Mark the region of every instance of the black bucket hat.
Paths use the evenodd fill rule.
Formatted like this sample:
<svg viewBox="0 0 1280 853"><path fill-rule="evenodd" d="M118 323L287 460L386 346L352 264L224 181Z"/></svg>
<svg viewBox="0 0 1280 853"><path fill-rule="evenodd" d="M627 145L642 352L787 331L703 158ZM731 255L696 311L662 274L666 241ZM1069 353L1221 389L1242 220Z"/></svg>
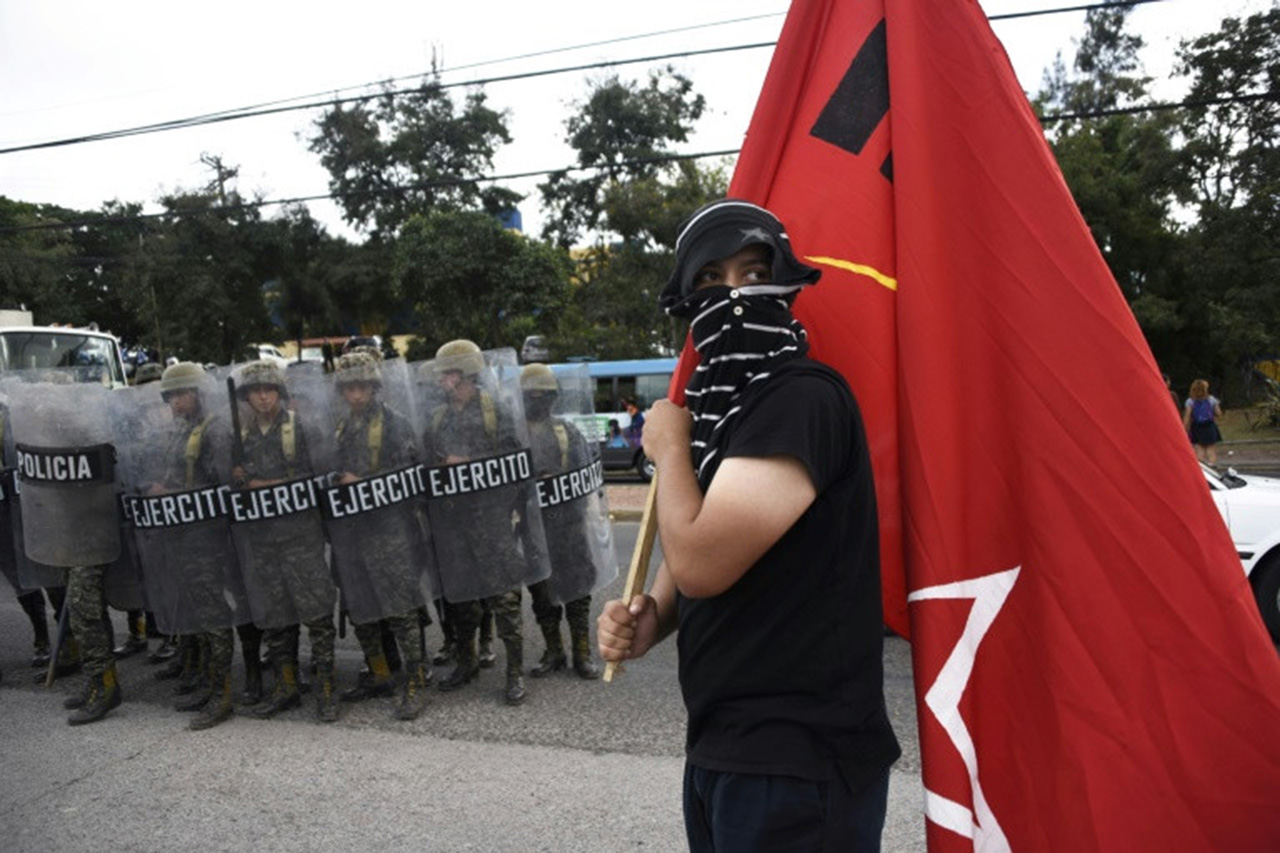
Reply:
<svg viewBox="0 0 1280 853"><path fill-rule="evenodd" d="M690 216L680 227L676 243L676 262L674 271L659 298L659 306L670 314L679 314L681 306L693 292L695 275L708 263L730 257L748 245L763 244L771 250L772 260L771 278L773 284L803 286L816 283L821 276L821 270L802 263L796 258L781 221L766 209L739 199L725 198L706 205Z"/></svg>

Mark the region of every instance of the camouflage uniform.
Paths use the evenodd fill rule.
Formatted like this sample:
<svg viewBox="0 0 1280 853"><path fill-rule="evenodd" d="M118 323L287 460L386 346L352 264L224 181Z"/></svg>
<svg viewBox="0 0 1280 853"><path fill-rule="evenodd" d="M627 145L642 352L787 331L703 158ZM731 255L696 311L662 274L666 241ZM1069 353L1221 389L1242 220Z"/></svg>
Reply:
<svg viewBox="0 0 1280 853"><path fill-rule="evenodd" d="M566 666L560 630L562 611L568 621L575 672L584 679L599 678L599 672L591 657L589 628L591 595L577 595L581 589L590 589L596 574L593 557L584 537L589 534L583 503L569 501L542 509L542 518L552 565L552 577L529 587L533 612L547 643L547 650L539 664L530 671L539 678ZM573 424L553 417L529 417L530 444L535 476L539 478L580 469L595 458L585 439ZM561 593L554 598L563 599L567 590L575 597L561 606L553 602L552 588Z"/></svg>
<svg viewBox="0 0 1280 853"><path fill-rule="evenodd" d="M424 663L423 637L419 611L427 603L420 583L421 538L416 506L409 502L329 522L335 544L335 562L356 633L373 678L342 698L352 700L387 693L394 686L378 620L383 619L396 639L405 670L405 685L396 716L413 720L422 710L422 690L432 678ZM419 456L410 422L375 396L367 412L348 412L337 426L337 467L339 472L363 478L413 465ZM338 362L338 383L344 383L343 373L351 374L373 358L362 353L344 355ZM360 554L348 566L338 553L340 544L359 545Z"/></svg>
<svg viewBox="0 0 1280 853"><path fill-rule="evenodd" d="M180 703L179 710L204 710L191 724L194 729L208 728L226 719L231 713L230 683L236 613L228 605L226 594L229 589L245 606L234 564L234 548L224 519L185 525L170 531L139 531L147 554L153 557L152 564L180 586L164 598L174 611L167 615L181 624L163 626L172 633L191 634L204 658L200 662L206 686L194 699ZM219 468L227 459L229 434L223 419L204 412L202 404L184 416L176 413L157 463L152 492L171 493L219 485L224 478ZM186 392L199 393L198 383L204 376L203 368L191 363L178 363L165 370L161 382L162 395Z"/></svg>
<svg viewBox="0 0 1280 853"><path fill-rule="evenodd" d="M336 593L325 559L323 530L319 513L308 511L273 519L261 530L256 522L235 526L246 528L235 538L255 623L264 631L263 640L277 677L276 689L269 703L255 713L266 718L299 703L293 628L299 621L308 629L313 664L321 683L319 716L325 720L336 719L336 710L331 704L335 664L334 651L336 636L334 613ZM273 382L244 381L242 393L257 384L274 384L281 393L280 402L263 429L252 416L242 426L243 467L252 480L287 481L314 474L305 433L294 414L285 409L284 382L273 368ZM285 441L286 423L290 423L291 441ZM245 369L246 378L259 363L254 363Z"/></svg>
<svg viewBox="0 0 1280 853"><path fill-rule="evenodd" d="M512 521L523 508L513 494L512 504L465 505L448 498L433 501L429 507L433 531L449 528L451 536L433 536L437 561L443 568L447 563L492 567L503 576L510 575L509 567L523 563ZM478 459L520 448L511 418L486 401L487 393L476 385L466 402L447 402L431 412L424 443L428 464L441 465L448 459ZM481 600L449 602L446 588L446 615L454 626L457 648L457 667L439 686L446 691L461 687L479 674L475 643L485 604L492 610L498 633L506 651L508 704L519 704L524 699L521 590L519 586Z"/></svg>

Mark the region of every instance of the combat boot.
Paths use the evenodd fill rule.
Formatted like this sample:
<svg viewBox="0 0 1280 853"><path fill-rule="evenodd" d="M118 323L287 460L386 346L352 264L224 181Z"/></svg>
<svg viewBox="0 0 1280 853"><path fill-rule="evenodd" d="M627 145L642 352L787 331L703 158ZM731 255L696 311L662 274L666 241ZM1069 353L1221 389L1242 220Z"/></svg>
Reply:
<svg viewBox="0 0 1280 853"><path fill-rule="evenodd" d="M521 705L525 698L525 688L523 680L523 642L521 636L510 637L504 637L507 677L504 698L507 705Z"/></svg>
<svg viewBox="0 0 1280 853"><path fill-rule="evenodd" d="M34 643L31 664L32 668L46 668L51 661L49 642L38 640Z"/></svg>
<svg viewBox="0 0 1280 853"><path fill-rule="evenodd" d="M177 652L170 661L168 665L155 673L154 677L158 680L170 680L184 677L190 670L195 668L195 661L198 656L198 647L195 643L195 637L179 636L177 643Z"/></svg>
<svg viewBox="0 0 1280 853"><path fill-rule="evenodd" d="M93 688L93 679L88 679L80 693L65 698L63 702L63 707L68 710L74 710L83 707L88 700Z"/></svg>
<svg viewBox="0 0 1280 853"><path fill-rule="evenodd" d="M236 631L240 641L242 659L245 670L245 687L240 699L242 705L255 705L262 701L263 694L262 677L263 667L261 657L262 631L252 624L237 625Z"/></svg>
<svg viewBox="0 0 1280 853"><path fill-rule="evenodd" d="M245 687L240 699L241 704L248 705L255 705L261 702L263 697L262 668L260 659L256 651L251 655L244 655L245 673Z"/></svg>
<svg viewBox="0 0 1280 853"><path fill-rule="evenodd" d="M254 716L260 719L269 719L284 711L298 707L301 702L301 697L298 691L294 666L290 663L281 665L277 668L276 677L276 683L271 696L266 703L253 708L251 712Z"/></svg>
<svg viewBox="0 0 1280 853"><path fill-rule="evenodd" d="M147 650L149 646L145 635L146 621L142 611L128 611L128 618L129 633L127 639L120 645L113 649L113 655L118 659L126 658Z"/></svg>
<svg viewBox="0 0 1280 853"><path fill-rule="evenodd" d="M189 724L189 729L195 731L211 728L230 718L233 714L233 705L230 673L224 673L220 679L220 689L216 690L200 714L191 720Z"/></svg>
<svg viewBox="0 0 1280 853"><path fill-rule="evenodd" d="M339 717L339 710L334 688L334 677L331 671L318 677L318 684L316 717L322 722L336 722Z"/></svg>
<svg viewBox="0 0 1280 853"><path fill-rule="evenodd" d="M539 623L542 632L546 643L546 648L539 663L531 669L530 673L533 677L542 678L554 672L562 670L566 667L567 662L558 620L556 623L544 622Z"/></svg>
<svg viewBox="0 0 1280 853"><path fill-rule="evenodd" d="M61 678L81 671L82 665L78 640L73 635L69 635L59 648L56 660L52 665L54 678ZM36 674L33 680L37 684L44 684L47 679L47 672L41 672Z"/></svg>
<svg viewBox="0 0 1280 853"><path fill-rule="evenodd" d="M485 669L492 668L496 661L496 655L493 650L494 617L490 610L485 609L482 613L479 631L479 643L478 666Z"/></svg>
<svg viewBox="0 0 1280 853"><path fill-rule="evenodd" d="M457 662L453 671L440 682L438 689L445 693L461 688L477 677L479 673L479 667L474 649L470 640L466 642L460 642L455 647L455 655Z"/></svg>
<svg viewBox="0 0 1280 853"><path fill-rule="evenodd" d="M173 688L173 692L178 695L187 695L199 691L205 684L205 673L208 656L208 641L202 636L190 637L190 655L184 660L185 666L181 673L178 684Z"/></svg>
<svg viewBox="0 0 1280 853"><path fill-rule="evenodd" d="M425 708L427 700L426 695L426 689L430 682L429 670L423 665L417 665L416 670L405 673L404 683L400 699L395 710L395 717L400 720L410 721L418 718Z"/></svg>
<svg viewBox="0 0 1280 853"><path fill-rule="evenodd" d="M600 670L592 656L589 632L585 628L576 630L571 624L571 638L573 646L573 667L576 674L584 680L594 680L600 678Z"/></svg>
<svg viewBox="0 0 1280 853"><path fill-rule="evenodd" d="M89 693L83 706L77 710L68 719L68 723L73 726L95 722L106 716L108 712L122 703L122 692L119 686L114 667L110 667L100 676L92 679Z"/></svg>
<svg viewBox="0 0 1280 853"><path fill-rule="evenodd" d="M442 666L447 665L452 662L456 653L456 646L453 640L448 640L441 648L431 659L432 664L436 666Z"/></svg>
<svg viewBox="0 0 1280 853"><path fill-rule="evenodd" d="M343 702L357 702L371 698L390 695L394 692L395 682L392 676L386 656L378 655L368 659L368 670L360 672L356 686L345 691L339 696Z"/></svg>
<svg viewBox="0 0 1280 853"><path fill-rule="evenodd" d="M513 666L509 662L508 666L504 700L507 705L515 706L523 704L526 694L521 668L518 664Z"/></svg>
<svg viewBox="0 0 1280 853"><path fill-rule="evenodd" d="M176 656L177 652L176 646L172 638L168 636L163 636L160 646L147 657L150 664L158 664L172 659Z"/></svg>
<svg viewBox="0 0 1280 853"><path fill-rule="evenodd" d="M206 683L204 687L175 703L174 709L179 712L196 712L201 710L206 707L215 692L211 684Z"/></svg>

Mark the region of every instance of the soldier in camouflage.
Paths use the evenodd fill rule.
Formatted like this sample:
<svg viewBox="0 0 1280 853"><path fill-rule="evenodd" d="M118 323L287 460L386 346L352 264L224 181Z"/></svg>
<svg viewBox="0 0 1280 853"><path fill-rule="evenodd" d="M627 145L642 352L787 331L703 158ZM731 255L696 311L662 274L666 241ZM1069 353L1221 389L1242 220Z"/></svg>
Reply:
<svg viewBox="0 0 1280 853"><path fill-rule="evenodd" d="M520 379L535 474L539 478L577 470L591 462L594 456L581 432L571 423L551 415L559 389L555 376L547 365L534 363L523 367ZM544 677L567 666L560 627L562 613L566 616L570 631L573 667L579 677L590 680L599 678L599 669L592 658L589 626L591 599L590 593L563 604L554 604L551 592L552 578L531 585L532 609L547 645L540 662L530 670L533 677ZM550 553L553 578L576 573L594 574L592 555L586 550L581 512L571 503L543 510L543 521Z"/></svg>
<svg viewBox="0 0 1280 853"><path fill-rule="evenodd" d="M477 383L484 366L484 356L475 342L459 340L443 344L436 353L436 361L445 360L434 378L446 392L447 402L431 413L424 441L428 464L449 465L517 448L508 416L498 410ZM505 701L512 706L524 703L521 589L517 587L479 601L445 602L446 617L453 626L456 652L454 670L439 683L440 691L458 690L477 677L480 668L475 645L485 603L491 608L506 652L506 677ZM451 535L465 542L472 560L504 562L516 559L514 539L499 534L503 526L510 527L510 510L504 509L497 513L485 513L485 517L462 517L442 512L440 517L455 525ZM442 562L452 558L440 551L442 537L436 535L437 559Z"/></svg>
<svg viewBox="0 0 1280 853"><path fill-rule="evenodd" d="M183 617L189 623L227 626L199 633L198 639L203 658L204 687L177 706L178 710L201 712L189 723L192 731L214 727L232 716L231 667L234 645L231 614L224 596L232 556L226 526L215 525L186 533L182 541L183 606L191 611ZM198 363L182 362L166 367L160 380L161 394L173 417L173 425L159 459L156 478L147 489L147 494L156 495L218 485L222 479L216 467L226 456L225 425L205 408L200 389L206 373Z"/></svg>
<svg viewBox="0 0 1280 853"><path fill-rule="evenodd" d="M357 618L357 608L369 617L381 615L394 636L404 668L402 690L394 715L401 720L415 720L425 708L425 691L434 677L424 660L423 636L418 609L426 605L419 579L420 543L414 505L406 503L332 522L335 563L348 598L357 635L371 676L355 689L360 695L344 694L344 700L389 694L395 686L383 644L382 630L378 618ZM336 362L335 382L347 409L336 426L338 483L354 483L370 476L410 466L418 461L419 453L410 421L379 398L382 376L378 357L363 350L342 355ZM360 553L344 560L343 548L359 549Z"/></svg>
<svg viewBox="0 0 1280 853"><path fill-rule="evenodd" d="M296 652L292 637L294 620L286 614L300 611L311 643L312 660L318 679L317 718L325 722L335 722L339 715L334 688L336 626L334 616L336 593L325 559L323 535L318 514L309 512L272 519L267 530L247 529L236 545L253 556L242 564L256 623L264 630L264 641L277 681L268 701L252 710L253 715L265 719L300 705ZM241 462L232 471L233 484L241 488L260 488L314 475L305 433L296 414L285 407L287 391L282 371L267 361L246 364L237 391L241 400L248 402L248 415L240 425Z"/></svg>

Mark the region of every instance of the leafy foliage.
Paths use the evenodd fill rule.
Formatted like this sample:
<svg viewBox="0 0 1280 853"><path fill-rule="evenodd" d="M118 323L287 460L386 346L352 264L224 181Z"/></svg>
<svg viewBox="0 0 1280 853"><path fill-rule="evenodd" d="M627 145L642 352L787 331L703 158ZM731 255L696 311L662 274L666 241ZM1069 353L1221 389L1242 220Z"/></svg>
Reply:
<svg viewBox="0 0 1280 853"><path fill-rule="evenodd" d="M434 74L414 90L398 91L387 85L380 96L348 106L336 102L317 122L309 144L331 176L329 186L342 208L345 221L376 236L389 237L413 215L433 210L483 210L494 214L514 206L521 196L503 188L483 185L472 178L488 173L498 147L511 141L503 113L488 108L483 90L470 91L460 108Z"/></svg>
<svg viewBox="0 0 1280 853"><path fill-rule="evenodd" d="M485 349L518 345L525 335L550 330L564 303L569 271L566 253L504 228L492 216L475 212L437 211L413 217L405 224L395 247L392 277L394 297L413 307L418 333L429 352L450 339L469 338Z"/></svg>
<svg viewBox="0 0 1280 853"><path fill-rule="evenodd" d="M568 249L590 231L615 230L621 224L610 217L606 198L619 184L636 181L653 181L670 171L671 144L686 141L693 125L705 109L705 99L694 92L690 81L669 67L652 72L645 86L612 76L590 83L588 97L578 105L578 111L565 122L567 142L576 150L578 167L593 173L576 179L565 170L552 175L539 187L549 219L542 235Z"/></svg>

